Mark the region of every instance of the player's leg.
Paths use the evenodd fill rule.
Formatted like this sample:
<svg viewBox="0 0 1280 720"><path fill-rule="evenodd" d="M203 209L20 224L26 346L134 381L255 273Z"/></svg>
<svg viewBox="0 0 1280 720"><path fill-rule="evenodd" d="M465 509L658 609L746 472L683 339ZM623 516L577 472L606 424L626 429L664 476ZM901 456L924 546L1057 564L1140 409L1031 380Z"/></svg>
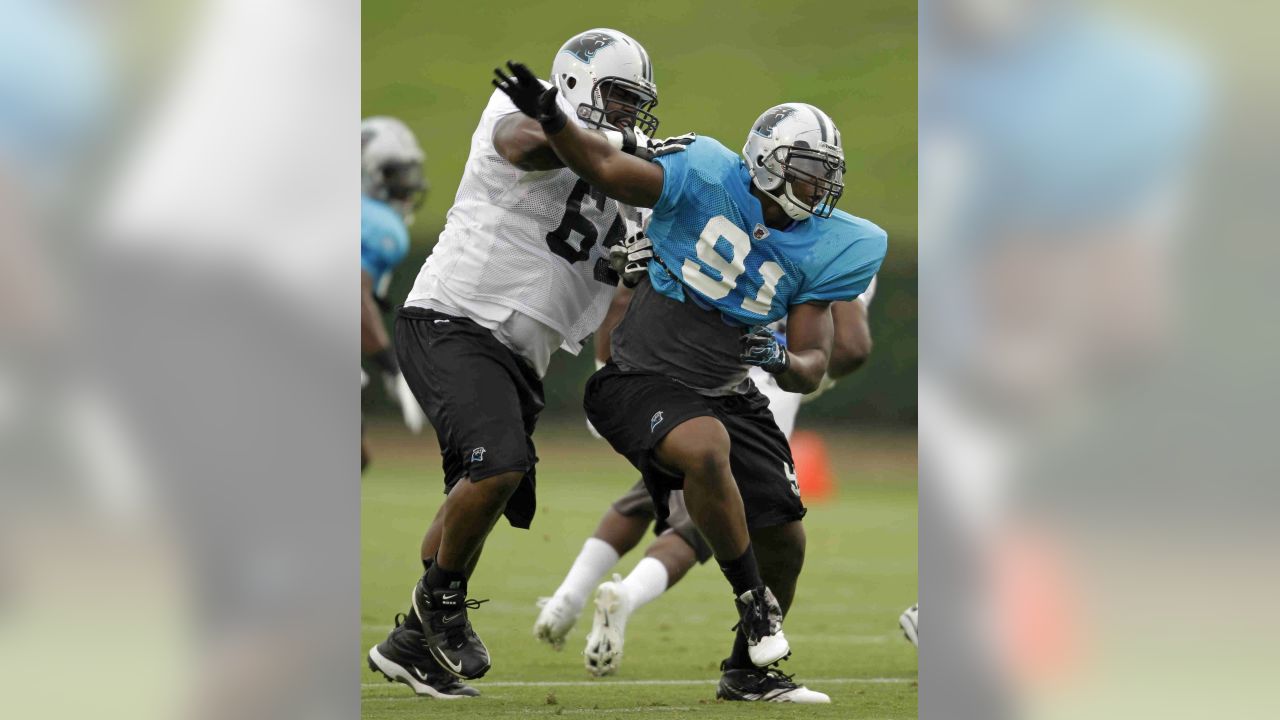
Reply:
<svg viewBox="0 0 1280 720"><path fill-rule="evenodd" d="M439 570L442 583L467 579L469 567L473 567L473 559L478 560L480 550L492 529L505 510L506 506L525 476L525 471L520 469L473 480L466 477L451 490L443 506L444 512L438 549L435 555L433 567Z"/></svg>
<svg viewBox="0 0 1280 720"><path fill-rule="evenodd" d="M650 374L625 372L610 364L589 379L584 404L589 420L611 445L641 471L660 519L666 519L669 492L684 485L686 505L695 524L703 531L734 591L743 625L752 632L752 658L763 666L787 655L788 649L781 628L781 615L772 596L762 584L749 541L742 503L729 468L729 439L706 398L668 378Z"/></svg>
<svg viewBox="0 0 1280 720"><path fill-rule="evenodd" d="M408 612L397 616L394 628L385 640L370 650L367 661L371 670L381 673L388 681L400 682L408 686L418 695L440 699L454 699L479 696L479 692L461 681L443 668L427 649L424 629L411 604ZM438 547L443 525L444 507L443 502L424 536L421 547L424 569L428 569ZM480 557L477 552L468 573L474 569L474 562Z"/></svg>
<svg viewBox="0 0 1280 720"><path fill-rule="evenodd" d="M443 522L445 510L445 506L442 502L424 535L420 549L420 556L424 564L424 569L433 560L438 550L443 531Z"/></svg>
<svg viewBox="0 0 1280 720"><path fill-rule="evenodd" d="M728 434L721 422L714 417L702 416L687 420L668 432L654 449L654 457L662 466L683 477L685 503L694 524L701 529L722 567L728 566L748 550L750 542L742 499L731 472L729 458L730 442ZM741 571L759 580L755 561ZM742 583L730 579L736 590Z"/></svg>
<svg viewBox="0 0 1280 720"><path fill-rule="evenodd" d="M644 557L625 578L615 574L612 580L602 583L596 590L593 622L583 652L585 666L592 675L603 676L617 672L622 660L627 622L632 614L658 597L682 578L699 559L697 552L684 537L669 528L650 544ZM701 546L707 551L702 561L710 557L710 549L703 540ZM686 514L684 522L693 528Z"/></svg>
<svg viewBox="0 0 1280 720"><path fill-rule="evenodd" d="M801 518L806 514L800 498L787 442L767 408L767 403L757 391L744 397L725 400L721 415L733 442L731 464L740 486L751 536L763 578L775 594L784 615L790 610L795 594L796 584L803 565L806 540ZM807 703L829 703L829 696L800 685L779 670L756 667L751 661L747 640L740 635L736 640L732 654L722 665L722 678L716 694L722 699L735 700Z"/></svg>
<svg viewBox="0 0 1280 720"><path fill-rule="evenodd" d="M603 516L592 537L608 544L619 557L627 554L640 543L653 520L652 507L650 503L647 511L628 514L619 511L615 505L610 507ZM637 481L632 491L628 491L628 496L633 492L643 495L645 500L649 500L642 481Z"/></svg>
<svg viewBox="0 0 1280 720"><path fill-rule="evenodd" d="M564 639L579 617L591 592L619 559L639 543L653 519L653 506L643 482L638 481L629 491L611 505L602 518L593 536L587 539L559 587L550 597L539 599L540 612L534 624L533 635L558 649L562 648Z"/></svg>
<svg viewBox="0 0 1280 720"><path fill-rule="evenodd" d="M658 536L647 548L645 556L625 578L616 575L596 588L593 620L583 652L584 664L589 672L597 676L610 675L619 669L624 649L626 625L631 614L658 597L682 578L696 562L704 562L711 557L711 549L695 528L685 508L682 491L673 491L668 499L669 518L655 527ZM643 483L639 483L614 505L614 510L649 517L655 514L653 501Z"/></svg>
<svg viewBox="0 0 1280 720"><path fill-rule="evenodd" d="M443 532L445 508L445 503L442 503L424 535L420 550L420 554L425 570L429 568L438 551ZM469 579L473 573L481 556L483 549L483 543L478 551L474 552L466 569L466 574ZM414 622L414 618L410 616L409 623Z"/></svg>
<svg viewBox="0 0 1280 720"><path fill-rule="evenodd" d="M411 629L422 629L429 652L442 667L462 679L482 676L489 668L489 652L472 628L467 611L476 608L479 602L467 599L467 580L489 532L503 513L516 527L528 527L536 505L533 488L536 457L530 436L538 411L542 409L541 384L535 373L484 329L467 320L407 307L396 320L397 348L405 378L435 427L444 462L446 488L451 492L423 542L423 551L436 547L430 566L412 591L413 611L406 623Z"/></svg>

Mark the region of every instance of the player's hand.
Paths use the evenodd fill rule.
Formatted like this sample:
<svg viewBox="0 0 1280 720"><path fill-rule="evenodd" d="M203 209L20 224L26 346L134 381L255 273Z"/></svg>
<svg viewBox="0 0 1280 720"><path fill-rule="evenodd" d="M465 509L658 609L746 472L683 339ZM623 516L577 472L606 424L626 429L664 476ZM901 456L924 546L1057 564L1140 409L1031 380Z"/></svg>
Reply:
<svg viewBox="0 0 1280 720"><path fill-rule="evenodd" d="M633 289L648 272L648 266L653 257L652 243L643 230L638 230L633 236L624 239L617 245L610 248L610 265L621 277L625 287Z"/></svg>
<svg viewBox="0 0 1280 720"><path fill-rule="evenodd" d="M758 327L753 331L742 336L741 340L742 350L739 360L745 364L757 366L772 374L779 374L786 371L789 367L789 358L787 350L780 344L774 332L764 327Z"/></svg>
<svg viewBox="0 0 1280 720"><path fill-rule="evenodd" d="M688 133L683 135L665 138L660 140L650 139L648 147L650 159L679 152L684 152L691 143L696 139L696 133Z"/></svg>
<svg viewBox="0 0 1280 720"><path fill-rule="evenodd" d="M496 77L491 83L507 95L522 113L539 121L547 135L559 132L567 121L567 117L556 101L556 88L546 89L538 78L524 64L508 60L507 67L512 74L508 77L499 67L494 70Z"/></svg>
<svg viewBox="0 0 1280 720"><path fill-rule="evenodd" d="M416 434L421 432L426 422L426 417L402 374L398 371L394 373L387 373L383 375L384 386L388 395L401 409L404 422L410 431Z"/></svg>
<svg viewBox="0 0 1280 720"><path fill-rule="evenodd" d="M558 88L552 87L545 90L538 100L538 114L536 118L542 127L545 134L550 135L558 133L567 124L567 116L560 107L557 101Z"/></svg>
<svg viewBox="0 0 1280 720"><path fill-rule="evenodd" d="M495 68L494 72L496 77L491 83L507 95L517 107L526 115L536 119L538 115L538 101L543 93L545 88L535 75L523 64L508 60L507 67L512 74L508 76L499 68Z"/></svg>

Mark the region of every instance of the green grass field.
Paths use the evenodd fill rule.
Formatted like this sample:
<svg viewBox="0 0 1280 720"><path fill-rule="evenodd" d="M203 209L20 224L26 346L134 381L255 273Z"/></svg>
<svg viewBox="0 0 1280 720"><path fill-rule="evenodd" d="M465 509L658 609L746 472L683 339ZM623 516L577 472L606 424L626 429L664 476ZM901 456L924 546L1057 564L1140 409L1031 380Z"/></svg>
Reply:
<svg viewBox="0 0 1280 720"><path fill-rule="evenodd" d="M810 545L795 604L785 626L795 654L783 668L833 698L830 706L723 703L714 700L718 661L728 653L735 617L725 580L713 566L696 568L675 588L637 613L628 624L625 660L617 677L593 681L583 668L580 649L591 619L588 611L575 627L563 653L536 642L531 633L537 597L551 594L608 504L634 481L634 471L606 446L575 426L539 429L539 513L531 531L516 531L502 521L489 540L479 568L470 583L471 597L492 599L471 616L492 654L494 667L476 686L482 698L447 702L415 697L404 685L392 684L364 668L364 652L388 633L394 614L406 609L411 586L422 570L417 557L420 536L442 500L438 454L430 435L408 444L392 426L373 433L374 464L362 479L362 647L359 653L364 718L473 717L564 715L583 717L798 717L904 719L917 717L916 651L900 637L896 616L917 597L917 551L915 437L824 433L839 486L835 500L811 505L806 522ZM617 571L626 574L642 556L639 548L620 562Z"/></svg>

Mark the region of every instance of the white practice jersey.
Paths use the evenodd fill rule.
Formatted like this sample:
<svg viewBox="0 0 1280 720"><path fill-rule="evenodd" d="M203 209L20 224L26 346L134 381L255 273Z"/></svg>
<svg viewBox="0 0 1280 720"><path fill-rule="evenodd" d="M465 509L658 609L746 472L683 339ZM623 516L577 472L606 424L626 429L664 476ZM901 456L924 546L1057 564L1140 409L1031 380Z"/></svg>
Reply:
<svg viewBox="0 0 1280 720"><path fill-rule="evenodd" d="M406 301L407 305L459 312L494 331L497 338L531 361L541 373L556 344L575 355L603 320L618 278L609 268L607 247L623 238L624 223L618 212L636 213L595 191L569 169L526 172L509 163L494 147L492 136L500 118L519 111L505 94L495 90L471 140L470 153L457 194L438 244L425 262ZM493 328L495 316L500 326L508 321L494 313L495 308L510 310L532 320L549 332L503 332L504 327ZM531 343L542 347L512 347L512 335L539 338Z"/></svg>

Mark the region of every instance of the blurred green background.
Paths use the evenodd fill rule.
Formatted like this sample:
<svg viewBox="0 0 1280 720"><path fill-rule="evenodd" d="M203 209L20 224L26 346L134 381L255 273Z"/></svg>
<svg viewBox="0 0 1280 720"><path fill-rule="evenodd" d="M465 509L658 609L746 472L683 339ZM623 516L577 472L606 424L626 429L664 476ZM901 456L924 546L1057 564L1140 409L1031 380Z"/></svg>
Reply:
<svg viewBox="0 0 1280 720"><path fill-rule="evenodd" d="M387 114L401 118L415 131L426 153L431 190L412 230L412 250L396 274L390 296L396 304L402 301L443 226L465 163L471 135L490 94L492 69L509 59L521 60L545 76L558 47L572 35L593 27L614 27L641 41L651 56L659 91L660 137L692 131L714 137L733 149L741 145L752 122L766 108L785 101L809 102L826 110L841 128L847 159L846 191L839 208L877 222L889 232L890 244L871 314L875 350L868 366L804 409L802 419L906 428L916 420L916 165L916 4L896 0L865 0L843 3L815 0L798 2L657 0L623 5L536 2L365 0L362 13L362 115ZM581 387L593 369L589 352L577 357L557 352L546 379L547 421L581 416ZM365 393L364 411L375 415L394 412L377 390Z"/></svg>

